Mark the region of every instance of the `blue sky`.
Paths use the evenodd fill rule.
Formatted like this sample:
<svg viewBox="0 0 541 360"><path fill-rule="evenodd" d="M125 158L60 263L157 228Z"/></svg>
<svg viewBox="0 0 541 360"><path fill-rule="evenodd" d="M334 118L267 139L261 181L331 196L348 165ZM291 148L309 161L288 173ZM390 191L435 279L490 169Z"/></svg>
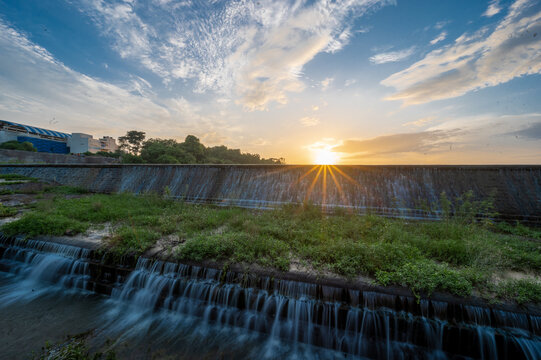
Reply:
<svg viewBox="0 0 541 360"><path fill-rule="evenodd" d="M378 163L452 164L461 163L539 163L541 158L541 3L535 0L497 1L446 0L242 1L136 0L0 1L0 118L63 131L119 136L132 129L146 131L149 137L182 139L188 134L196 134L207 145L224 144L266 156L283 157L290 163L310 163L320 151L334 151L343 163L373 164Z"/></svg>

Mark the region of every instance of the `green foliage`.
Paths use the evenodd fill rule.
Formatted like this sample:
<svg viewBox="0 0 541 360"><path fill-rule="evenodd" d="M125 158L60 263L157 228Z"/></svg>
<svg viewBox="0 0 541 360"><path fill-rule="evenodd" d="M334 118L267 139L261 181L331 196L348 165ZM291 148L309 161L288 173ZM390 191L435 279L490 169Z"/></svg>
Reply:
<svg viewBox="0 0 541 360"><path fill-rule="evenodd" d="M541 304L541 282L537 280L527 279L522 279L518 280L508 280L499 284L498 283L497 292L499 297L516 302L519 304L526 304L528 303Z"/></svg>
<svg viewBox="0 0 541 360"><path fill-rule="evenodd" d="M28 142L19 142L15 140L11 141L8 141L0 144L0 149L18 150L25 151L37 152L37 150L33 145L32 143Z"/></svg>
<svg viewBox="0 0 541 360"><path fill-rule="evenodd" d="M9 217L14 215L18 212L16 208L5 206L4 205L0 203L0 217Z"/></svg>
<svg viewBox="0 0 541 360"><path fill-rule="evenodd" d="M112 152L104 151L100 151L96 153L90 152L88 151L83 154L86 156L97 156L114 158L118 158L123 154L119 151Z"/></svg>
<svg viewBox="0 0 541 360"><path fill-rule="evenodd" d="M440 264L425 259L413 262L407 262L391 271L387 271L381 270L376 273L376 278L381 284L386 285L394 283L409 287L418 297L422 291L429 296L437 289L447 291L460 296L469 296L472 290L472 283L461 275L459 271L454 270L444 263Z"/></svg>
<svg viewBox="0 0 541 360"><path fill-rule="evenodd" d="M15 181L19 180L26 181L24 180L31 181L36 181L37 179L33 177L29 177L24 175L16 174L0 174L0 179L2 179L8 181Z"/></svg>
<svg viewBox="0 0 541 360"><path fill-rule="evenodd" d="M494 192L487 198L480 200L475 198L474 191L470 190L452 200L448 198L446 193L442 192L440 196L439 203L443 219L447 220L451 219L465 223L473 223L481 220L485 223L490 223L492 219L498 215L495 209L494 200Z"/></svg>
<svg viewBox="0 0 541 360"><path fill-rule="evenodd" d="M89 349L86 343L86 338L89 334L85 333L72 337L68 337L65 343L51 344L48 341L42 349L41 353L33 356L33 359L38 360L115 360L117 359L115 351L110 350L100 354L100 352L92 353Z"/></svg>
<svg viewBox="0 0 541 360"><path fill-rule="evenodd" d="M152 246L160 236L158 232L142 227L120 226L114 230L113 235L109 241L109 244L118 252L123 254L127 253L138 254L142 254Z"/></svg>
<svg viewBox="0 0 541 360"><path fill-rule="evenodd" d="M121 163L130 164L140 164L144 163L144 160L139 156L128 153L123 153L121 156Z"/></svg>
<svg viewBox="0 0 541 360"><path fill-rule="evenodd" d="M66 234L66 233L73 234L84 232L88 229L89 224L60 215L45 214L41 214L37 212L32 212L26 214L19 220L2 225L2 232L9 236L22 235L26 235L30 237L34 237L40 235L49 235L60 236Z"/></svg>
<svg viewBox="0 0 541 360"><path fill-rule="evenodd" d="M86 189L81 187L71 186L52 186L45 189L44 192L65 195L75 195L88 194L90 191Z"/></svg>
<svg viewBox="0 0 541 360"><path fill-rule="evenodd" d="M122 136L118 138L119 142L119 146L120 150L129 154L134 155L139 155L141 147L146 136L144 132L133 130L126 132L126 135Z"/></svg>
<svg viewBox="0 0 541 360"><path fill-rule="evenodd" d="M417 294L445 291L464 296L470 294L473 286L480 292L492 293L490 285L494 275L511 270L541 275L541 242L525 238L492 231L496 227L467 222L451 216L447 221L416 222L378 217L372 215L360 216L342 211L330 216L323 214L320 207L309 204L287 205L273 211L257 211L235 208L193 205L171 200L169 191L166 187L162 194L133 195L129 194L88 194L68 199L63 195L58 195L53 199L44 199L36 204L34 209L18 220L3 226L2 230L9 235L22 234L33 236L43 234L56 235L82 233L92 224L111 224L112 230L108 246L120 254L142 254L159 239L173 239L174 254L180 259L198 261L211 260L227 263L256 264L287 271L292 260L299 261L318 271L330 271L347 277L370 276L382 285L399 284L410 287ZM60 188L55 194L71 194L78 189Z"/></svg>
<svg viewBox="0 0 541 360"><path fill-rule="evenodd" d="M173 139L151 139L132 145L128 140L127 135L118 139L121 141L121 148L124 152L122 159L123 163L177 164L202 164L206 163L221 164L279 164L284 163L285 159L263 159L257 154L243 153L238 149L229 149L225 146L206 147L205 145L201 144L199 139L191 134L186 137L184 142L178 142Z"/></svg>
<svg viewBox="0 0 541 360"><path fill-rule="evenodd" d="M221 260L239 263L258 263L264 266L276 268L285 271L289 269L288 247L285 243L268 238L264 236L253 236L244 232L208 235L203 235L199 234L187 241L185 245L180 249L178 255L180 259L188 259L197 261L208 260Z"/></svg>
<svg viewBox="0 0 541 360"><path fill-rule="evenodd" d="M541 239L541 231L538 229L530 228L521 224L517 221L514 226L506 222L501 222L496 225L496 229L501 232L515 235L537 239Z"/></svg>

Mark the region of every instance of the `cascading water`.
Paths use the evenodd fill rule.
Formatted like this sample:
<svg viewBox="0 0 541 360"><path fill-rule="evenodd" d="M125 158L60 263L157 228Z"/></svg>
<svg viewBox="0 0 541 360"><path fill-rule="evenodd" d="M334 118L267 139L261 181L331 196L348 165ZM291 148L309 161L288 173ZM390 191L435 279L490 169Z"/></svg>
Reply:
<svg viewBox="0 0 541 360"><path fill-rule="evenodd" d="M0 298L12 301L31 300L34 304L54 288L59 299L67 289L98 289L95 283L107 278L112 288L110 299L102 298L94 314L100 336L114 340L118 348L127 349L120 344L130 343L132 351L125 356L137 358L145 346L158 347L171 354L182 354L187 357L266 358L330 358L351 357L396 359L485 358L541 359L541 317L470 305L463 305L423 299L418 303L414 298L264 277L195 266L170 263L140 258L135 267L127 276L104 276L108 266L96 267L98 260L91 251L68 245L3 238L0 242L0 269L11 279L8 287L2 282L0 286ZM10 302L2 301L3 306Z"/></svg>
<svg viewBox="0 0 541 360"><path fill-rule="evenodd" d="M9 294L4 293L1 299L3 302L18 301L22 299L30 300L38 296L43 292L51 292L51 286L57 289L71 288L86 289L90 274L87 260L90 250L74 246L34 240L26 240L18 238L12 239L3 238L0 250L0 271L6 272L19 281L11 288Z"/></svg>
<svg viewBox="0 0 541 360"><path fill-rule="evenodd" d="M60 183L64 185L79 186L98 192L163 193L166 187L171 197L195 203L206 203L264 209L273 208L285 204L309 202L320 206L324 209L344 208L362 213L367 212L384 216L431 219L439 218L437 211L426 211L427 205L437 203L443 191L451 200L471 189L478 200L485 200L494 195L495 209L503 219L541 225L541 166L353 166L237 165L1 165L0 173L9 174L14 173Z"/></svg>

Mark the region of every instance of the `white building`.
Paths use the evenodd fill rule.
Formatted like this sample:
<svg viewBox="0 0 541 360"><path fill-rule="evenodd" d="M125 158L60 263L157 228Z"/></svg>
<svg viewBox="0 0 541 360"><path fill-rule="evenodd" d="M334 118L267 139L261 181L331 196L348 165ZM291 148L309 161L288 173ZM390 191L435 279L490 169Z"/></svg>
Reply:
<svg viewBox="0 0 541 360"><path fill-rule="evenodd" d="M110 152L114 152L119 148L114 138L106 136L100 139L94 139L92 135L81 133L73 133L71 137L68 141L68 145L71 153L78 154L87 152L96 153L101 151Z"/></svg>

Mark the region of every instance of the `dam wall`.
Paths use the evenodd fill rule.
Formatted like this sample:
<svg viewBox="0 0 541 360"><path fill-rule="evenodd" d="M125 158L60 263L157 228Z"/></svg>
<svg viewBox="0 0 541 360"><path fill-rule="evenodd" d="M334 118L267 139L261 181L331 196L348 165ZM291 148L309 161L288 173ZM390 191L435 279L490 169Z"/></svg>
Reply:
<svg viewBox="0 0 541 360"><path fill-rule="evenodd" d="M95 192L129 192L139 194L149 192L163 193L189 202L267 209L290 203L310 202L327 210L338 208L351 209L357 212L408 218L437 218L441 215L438 204L440 196L444 191L449 199L454 199L471 190L478 201L493 196L496 210L503 218L541 225L541 166L369 166L259 165L131 165L109 164L26 164L22 165L0 165L0 174L15 173L65 185L82 187Z"/></svg>

